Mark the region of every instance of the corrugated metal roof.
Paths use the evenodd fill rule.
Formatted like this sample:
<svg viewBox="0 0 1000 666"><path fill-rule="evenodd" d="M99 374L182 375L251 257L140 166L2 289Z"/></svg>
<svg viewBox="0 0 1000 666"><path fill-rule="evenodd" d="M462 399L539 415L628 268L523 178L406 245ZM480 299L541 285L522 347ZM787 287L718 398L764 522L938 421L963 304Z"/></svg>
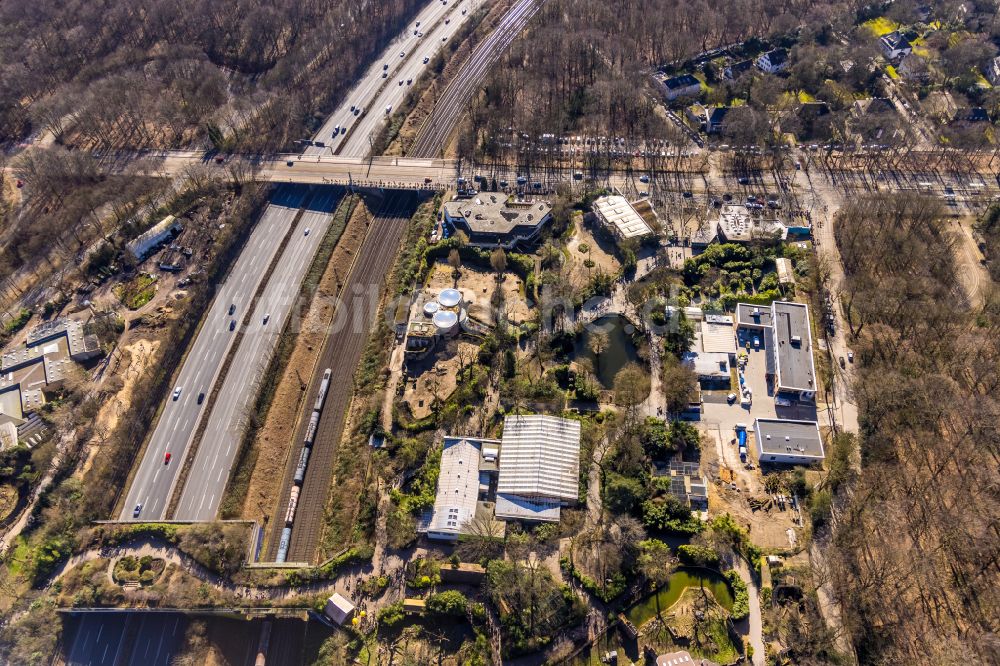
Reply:
<svg viewBox="0 0 1000 666"><path fill-rule="evenodd" d="M534 498L546 498L576 502L579 498L579 474L580 422L572 420L543 415L512 415L506 417L502 439L497 493L519 495Z"/></svg>

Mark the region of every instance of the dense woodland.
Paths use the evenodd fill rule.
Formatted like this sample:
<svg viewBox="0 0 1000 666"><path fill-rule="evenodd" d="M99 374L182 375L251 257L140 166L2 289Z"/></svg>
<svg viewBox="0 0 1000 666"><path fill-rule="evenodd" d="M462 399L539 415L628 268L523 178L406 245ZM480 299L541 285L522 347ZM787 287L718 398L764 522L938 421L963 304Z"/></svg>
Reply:
<svg viewBox="0 0 1000 666"><path fill-rule="evenodd" d="M10 141L47 128L68 143L100 149L174 147L205 141L252 150L283 146L311 122L311 113L324 111L353 83L359 70L396 33L422 3L417 0L380 0L376 2L293 0L262 2L255 0L99 0L94 2L11 2L0 5L0 141Z"/></svg>
<svg viewBox="0 0 1000 666"><path fill-rule="evenodd" d="M1000 439L997 432L1000 353L1000 309L995 284L987 287L986 306L970 309L957 281L952 252L953 240L936 201L903 196L869 197L842 210L835 229L847 276L843 297L853 334L857 335L858 378L854 388L860 411L862 467L859 476L839 488L831 558L834 565L833 580L843 603L846 619L862 664L892 664L932 662L946 664L995 664L1000 650L996 633L1000 604L1000 550L997 481L1000 476Z"/></svg>

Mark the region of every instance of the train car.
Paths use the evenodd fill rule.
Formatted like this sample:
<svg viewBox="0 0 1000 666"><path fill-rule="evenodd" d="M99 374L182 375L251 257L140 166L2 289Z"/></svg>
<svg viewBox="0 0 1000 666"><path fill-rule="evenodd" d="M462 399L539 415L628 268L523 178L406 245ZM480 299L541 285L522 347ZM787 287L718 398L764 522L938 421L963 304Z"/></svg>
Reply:
<svg viewBox="0 0 1000 666"><path fill-rule="evenodd" d="M285 562L290 543L291 527L287 527L282 530L275 562Z"/></svg>
<svg viewBox="0 0 1000 666"><path fill-rule="evenodd" d="M304 445L309 448L313 445L318 424L320 412L314 410L311 415L304 439Z"/></svg>
<svg viewBox="0 0 1000 666"><path fill-rule="evenodd" d="M299 496L300 490L299 486L293 486L291 490L285 521L287 525L293 524Z"/></svg>
<svg viewBox="0 0 1000 666"><path fill-rule="evenodd" d="M332 369L329 368L324 371L323 379L320 386L319 392L316 399L314 408L317 412L322 410L326 395L329 387L330 379L332 375Z"/></svg>
<svg viewBox="0 0 1000 666"><path fill-rule="evenodd" d="M294 476L294 483L300 486L304 482L304 478L309 459L310 449L306 447L303 447L300 454L300 458L297 464Z"/></svg>

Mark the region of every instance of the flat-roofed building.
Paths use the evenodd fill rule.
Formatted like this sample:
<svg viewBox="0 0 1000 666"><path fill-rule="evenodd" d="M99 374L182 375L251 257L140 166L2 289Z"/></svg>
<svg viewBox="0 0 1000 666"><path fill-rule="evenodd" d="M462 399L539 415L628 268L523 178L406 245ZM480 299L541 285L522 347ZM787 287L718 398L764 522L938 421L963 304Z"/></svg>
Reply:
<svg viewBox="0 0 1000 666"><path fill-rule="evenodd" d="M470 245L487 248L502 247L509 250L519 246L528 246L536 241L545 225L551 220L551 205L549 201L534 197L515 197L497 193L483 192L467 198L458 198L443 205L444 222L454 230L461 230L468 236Z"/></svg>
<svg viewBox="0 0 1000 666"><path fill-rule="evenodd" d="M768 351L774 358L775 376L775 393L789 394L801 401L813 401L817 389L808 308L805 304L791 302L775 301L772 305L773 343Z"/></svg>
<svg viewBox="0 0 1000 666"><path fill-rule="evenodd" d="M754 424L755 437L757 445L759 462L763 463L794 464L810 464L823 461L825 454L817 422L777 419L763 419L757 418Z"/></svg>
<svg viewBox="0 0 1000 666"><path fill-rule="evenodd" d="M772 325L771 310L770 306L738 303L736 309L736 322L737 328L747 328L753 330L760 330L768 328Z"/></svg>
<svg viewBox="0 0 1000 666"><path fill-rule="evenodd" d="M420 526L430 539L454 541L470 526L480 513L481 503L487 501L491 487L490 472L494 471L500 440L453 437L445 437L442 453L435 502L426 526Z"/></svg>
<svg viewBox="0 0 1000 666"><path fill-rule="evenodd" d="M573 420L544 415L511 415L506 417L501 443L497 489L496 517L500 518L548 522L559 522L561 506L578 503L579 497L579 473L580 423Z"/></svg>
<svg viewBox="0 0 1000 666"><path fill-rule="evenodd" d="M682 362L695 372L702 386L706 388L728 388L731 382L730 365L736 362L737 346L732 316L706 313L696 332L692 349L682 355Z"/></svg>
<svg viewBox="0 0 1000 666"><path fill-rule="evenodd" d="M722 206L716 228L716 232L719 242L749 243L755 240L770 238L778 238L785 239L787 235L787 228L777 219L767 219L753 216L744 205L727 204ZM753 204L759 206L763 204Z"/></svg>
<svg viewBox="0 0 1000 666"><path fill-rule="evenodd" d="M608 195L596 199L593 203L592 209L599 222L619 240L644 237L653 233L651 228L640 213L623 197L619 195Z"/></svg>
<svg viewBox="0 0 1000 666"><path fill-rule="evenodd" d="M769 307L743 303L737 303L736 316L737 327L748 331L762 340L765 349L766 373L773 378L775 393L802 402L814 401L817 389L809 313L805 304L775 300Z"/></svg>

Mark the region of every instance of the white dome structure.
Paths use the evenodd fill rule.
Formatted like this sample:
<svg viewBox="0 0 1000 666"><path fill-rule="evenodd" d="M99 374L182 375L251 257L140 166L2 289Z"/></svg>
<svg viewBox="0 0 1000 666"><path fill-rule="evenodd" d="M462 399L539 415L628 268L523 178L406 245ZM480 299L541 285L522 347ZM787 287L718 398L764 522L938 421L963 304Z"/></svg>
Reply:
<svg viewBox="0 0 1000 666"><path fill-rule="evenodd" d="M436 301L429 301L424 304L423 309L424 316L430 318L434 316L440 309L440 304Z"/></svg>
<svg viewBox="0 0 1000 666"><path fill-rule="evenodd" d="M445 308L453 308L458 306L462 300L462 293L456 289L448 288L441 292L438 298L438 302Z"/></svg>
<svg viewBox="0 0 1000 666"><path fill-rule="evenodd" d="M448 310L443 310L436 313L433 317L433 322L437 330L440 335L450 335L457 331L459 318L455 312Z"/></svg>

